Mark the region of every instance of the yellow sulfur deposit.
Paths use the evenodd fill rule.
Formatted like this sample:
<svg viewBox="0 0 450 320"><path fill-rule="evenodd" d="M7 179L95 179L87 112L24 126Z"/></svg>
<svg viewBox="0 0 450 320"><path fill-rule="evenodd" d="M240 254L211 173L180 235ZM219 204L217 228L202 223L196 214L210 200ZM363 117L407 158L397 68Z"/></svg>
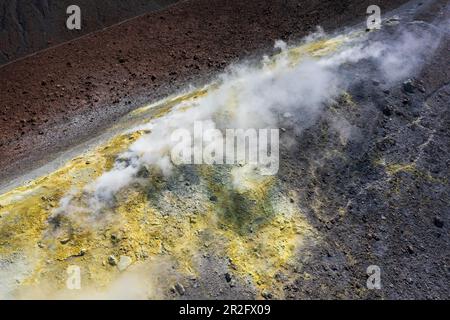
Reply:
<svg viewBox="0 0 450 320"><path fill-rule="evenodd" d="M80 266L83 287L94 292L106 291L126 273L138 272L139 266L150 266L140 276L152 279L142 298L163 298L176 280L192 277L202 277L199 266L205 255L215 255L227 259L229 271L240 281L250 281L260 294L266 288L282 299L282 285L273 280L277 273L291 274L289 266L300 258L303 240L317 236L294 201L286 195L290 193L275 176L259 176L248 166L200 166L179 168L168 178L144 171L141 179L116 194L113 204L94 217L81 210L78 215L54 216L55 210L66 195L72 194L76 202L82 200L84 187L112 168L118 156L146 132L138 131L130 133L122 131L105 142L71 160L53 172L0 195L0 264L5 271L0 271L0 297L33 297L45 295L51 298L66 294L67 268L72 265ZM164 116L180 103L187 104L177 112L183 112L199 97L205 96L215 85L167 99L132 112L120 128L124 128ZM318 41L296 48L290 49L288 53L294 64L304 55L320 56L335 50L343 40L339 38ZM10 269L17 270L12 278ZM123 266L120 261L132 261ZM233 102L229 111L233 112Z"/></svg>

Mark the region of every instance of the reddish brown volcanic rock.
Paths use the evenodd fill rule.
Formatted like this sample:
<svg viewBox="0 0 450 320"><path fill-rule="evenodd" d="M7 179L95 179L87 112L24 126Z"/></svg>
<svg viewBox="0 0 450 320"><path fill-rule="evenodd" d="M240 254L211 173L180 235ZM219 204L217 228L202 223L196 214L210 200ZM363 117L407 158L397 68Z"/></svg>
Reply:
<svg viewBox="0 0 450 320"><path fill-rule="evenodd" d="M150 13L127 22L24 59L0 68L0 164L2 181L22 173L45 162L59 151L63 150L92 136L130 110L150 101L164 96L190 83L202 83L233 61L268 50L277 39L294 41L314 30L318 24L327 30L365 21L367 7L373 1L352 1L310 0L301 2L285 0L249 1L205 0L192 0L179 3L159 13ZM384 11L407 1L402 0L392 1L383 0L378 3Z"/></svg>

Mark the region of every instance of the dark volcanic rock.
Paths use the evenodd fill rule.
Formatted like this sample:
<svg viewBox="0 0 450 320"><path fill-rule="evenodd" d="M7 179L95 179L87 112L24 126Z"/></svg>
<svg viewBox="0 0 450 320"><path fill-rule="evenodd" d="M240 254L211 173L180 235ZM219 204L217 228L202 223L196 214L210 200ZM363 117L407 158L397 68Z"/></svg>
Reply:
<svg viewBox="0 0 450 320"><path fill-rule="evenodd" d="M298 270L299 277L285 288L285 295L290 298L421 299L440 299L450 297L448 265L450 248L447 223L449 218L450 189L448 183L450 176L449 158L450 146L448 105L450 100L450 69L446 67L450 48L450 42L448 38L441 42L437 52L430 51L420 72L416 72L410 84L405 78L389 87L389 97L377 101L379 87L367 78L361 85L349 89L361 116L357 116L354 110L341 103L338 114L356 128L358 133L343 147L333 132L328 129L327 117L304 132L298 140L298 151L290 158L282 160L279 175L288 178L292 190L305 190L299 194L299 204L303 212L308 213L310 223L320 230L324 242L317 248L313 244L301 250L313 252L307 263ZM366 285L367 276L366 271L370 265L377 265L381 271L381 290L371 290ZM435 1L433 7L438 13L447 5L445 1ZM314 275L314 281L304 278L303 273ZM308 169L309 175L299 171L299 167ZM408 95L407 104L403 105L406 93ZM426 7L417 16L431 9ZM425 15L433 22L434 15ZM427 85L427 90L418 88ZM336 214L340 209L344 214Z"/></svg>
<svg viewBox="0 0 450 320"><path fill-rule="evenodd" d="M439 228L443 228L444 224L444 221L438 216L437 215L434 219L434 225Z"/></svg>
<svg viewBox="0 0 450 320"><path fill-rule="evenodd" d="M411 79L408 80L403 83L403 89L406 91L404 92L410 93L414 93L416 88Z"/></svg>

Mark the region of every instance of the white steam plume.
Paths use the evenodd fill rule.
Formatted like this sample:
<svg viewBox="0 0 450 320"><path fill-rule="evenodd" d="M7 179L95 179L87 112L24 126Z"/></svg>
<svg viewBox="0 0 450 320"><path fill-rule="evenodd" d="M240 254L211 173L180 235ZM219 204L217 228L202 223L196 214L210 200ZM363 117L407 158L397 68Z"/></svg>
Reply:
<svg viewBox="0 0 450 320"><path fill-rule="evenodd" d="M172 165L170 158L170 151L173 145L170 138L173 131L182 128L192 130L193 122L201 120L208 121L218 128L256 128L279 127L278 114L290 114L301 120L302 126L299 131L313 124L327 103L335 98L353 82L349 74L344 75L341 71L350 65L366 60L375 65L380 73L389 83L404 79L409 76L421 66L425 55L432 53L439 43L439 37L430 30L414 27L409 30L400 28L386 39L383 32L379 38L372 39L367 35L352 35L345 37L342 46L335 52L320 58L304 57L299 63L293 64L286 44L281 41L276 41L276 47L282 52L271 60L265 57L260 65L240 65L232 67L229 72L219 77L219 86L196 100L186 109L186 101L176 106L165 116L131 130L147 130L151 132L144 135L131 145L128 151L120 155L113 169L107 172L86 187L84 191L90 194L87 209L96 212L112 200L114 195L134 181L140 168L159 168L165 176L171 173ZM70 198L68 202L66 197L56 213L71 213ZM324 34L309 37L315 40Z"/></svg>

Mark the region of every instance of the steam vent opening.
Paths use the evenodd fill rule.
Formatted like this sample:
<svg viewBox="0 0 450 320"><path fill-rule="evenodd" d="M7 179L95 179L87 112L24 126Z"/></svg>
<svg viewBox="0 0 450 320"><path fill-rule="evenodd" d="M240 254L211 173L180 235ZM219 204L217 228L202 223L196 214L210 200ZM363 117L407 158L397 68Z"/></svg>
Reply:
<svg viewBox="0 0 450 320"><path fill-rule="evenodd" d="M90 4L78 1L82 19L78 30L76 9L68 10L70 4L42 1L27 5L10 0L4 5L0 38L0 233L0 299L143 299L156 300L389 299L449 299L449 174L449 35L450 7L447 1L381 1L375 6L362 1L213 1L150 1L145 5L139 1Z"/></svg>

